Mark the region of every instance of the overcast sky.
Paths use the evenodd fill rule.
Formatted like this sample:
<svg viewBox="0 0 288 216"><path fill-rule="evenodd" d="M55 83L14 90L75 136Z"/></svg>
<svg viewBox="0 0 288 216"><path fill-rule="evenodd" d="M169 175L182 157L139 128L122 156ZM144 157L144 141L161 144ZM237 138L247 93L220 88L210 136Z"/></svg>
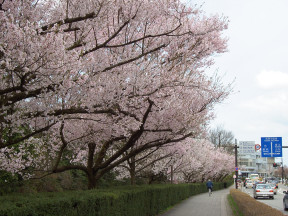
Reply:
<svg viewBox="0 0 288 216"><path fill-rule="evenodd" d="M261 137L282 137L283 142L282 146L288 146L288 12L288 0L283 0L188 0L190 4L202 5L202 8L207 15L217 13L228 17L229 21L229 28L224 34L229 37L228 48L228 52L216 58L216 63L213 69L218 69L219 73L225 76L225 82L233 81L235 79L234 88L234 92L224 103L217 106L216 110L217 116L216 120L212 122L212 125L223 125L226 130L232 131L235 137L239 141L254 141L258 144L261 144ZM284 164L288 166L288 149L283 149L283 156ZM276 159L281 162L281 157Z"/></svg>

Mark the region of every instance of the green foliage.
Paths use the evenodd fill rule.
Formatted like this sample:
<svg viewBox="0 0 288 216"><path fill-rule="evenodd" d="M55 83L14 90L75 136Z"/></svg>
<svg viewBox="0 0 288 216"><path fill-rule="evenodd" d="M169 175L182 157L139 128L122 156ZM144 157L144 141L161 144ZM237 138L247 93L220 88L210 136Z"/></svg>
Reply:
<svg viewBox="0 0 288 216"><path fill-rule="evenodd" d="M12 183L16 181L17 181L18 177L17 179L17 176L13 175L9 172L2 170L0 170L0 184L2 185Z"/></svg>
<svg viewBox="0 0 288 216"><path fill-rule="evenodd" d="M109 173L104 174L100 180L99 179L98 187L101 188L108 188L112 186L128 185L126 184L128 183L124 181L120 181L116 180L116 176L117 176L115 172L111 171L107 172Z"/></svg>
<svg viewBox="0 0 288 216"><path fill-rule="evenodd" d="M18 185L19 181L19 179L17 175L13 175L9 172L2 170L0 170L0 195L1 195L13 192L15 191L15 186Z"/></svg>
<svg viewBox="0 0 288 216"><path fill-rule="evenodd" d="M22 194L9 195L0 197L1 206L0 207L0 215L7 216L28 216L41 215L45 216L60 215L74 216L78 215L89 216L125 216L123 215L132 216L139 216L156 215L171 206L193 195L208 191L204 183L200 183L198 184L184 184L174 185L170 184L162 185L129 186L119 187L115 187L107 189L101 189L85 191L73 191L52 193ZM215 191L224 187L224 183L215 183L214 185Z"/></svg>
<svg viewBox="0 0 288 216"><path fill-rule="evenodd" d="M222 181L223 182L234 182L233 175L234 175L234 171L233 173L225 177Z"/></svg>
<svg viewBox="0 0 288 216"><path fill-rule="evenodd" d="M44 178L33 179L23 180L20 175L13 175L6 171L0 171L0 195L10 194L15 192L20 193L28 193L49 192L58 192L70 190L83 190L87 189L87 178L85 174L81 171L77 170L68 171L63 173L58 173L47 176ZM43 175L43 174L36 174L35 177Z"/></svg>
<svg viewBox="0 0 288 216"><path fill-rule="evenodd" d="M2 129L1 132L2 141L3 139L5 144L5 142L13 142L17 140L22 137L24 136L22 135L30 134L31 132L31 130L29 126L27 125L21 126L19 126L18 131L20 132L11 132L11 128L7 127Z"/></svg>

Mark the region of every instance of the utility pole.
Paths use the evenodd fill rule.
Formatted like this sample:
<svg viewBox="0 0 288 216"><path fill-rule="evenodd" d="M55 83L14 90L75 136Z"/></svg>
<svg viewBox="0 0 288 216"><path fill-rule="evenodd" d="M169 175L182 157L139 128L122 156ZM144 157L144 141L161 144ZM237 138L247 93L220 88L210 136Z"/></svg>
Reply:
<svg viewBox="0 0 288 216"><path fill-rule="evenodd" d="M237 148L239 148L237 145L237 139L235 139L235 147L234 145L235 151L235 176L236 174L235 183L235 188L238 189L238 171L237 156Z"/></svg>
<svg viewBox="0 0 288 216"><path fill-rule="evenodd" d="M282 185L284 182L284 170L283 157L281 158L282 172Z"/></svg>
<svg viewBox="0 0 288 216"><path fill-rule="evenodd" d="M283 155L282 158L282 185L284 182L284 178L283 180L284 176L284 168L283 159ZM288 146L282 146L282 148L288 148Z"/></svg>

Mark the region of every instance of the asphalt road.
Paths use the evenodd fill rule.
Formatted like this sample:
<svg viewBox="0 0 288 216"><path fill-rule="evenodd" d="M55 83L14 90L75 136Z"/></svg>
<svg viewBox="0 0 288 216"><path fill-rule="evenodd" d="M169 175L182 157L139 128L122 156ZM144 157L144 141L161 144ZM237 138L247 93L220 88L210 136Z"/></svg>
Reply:
<svg viewBox="0 0 288 216"><path fill-rule="evenodd" d="M284 195L283 192L284 190L288 191L288 187L285 186L281 184L279 184L278 190L276 195L274 195L274 200L270 199L262 198L258 198L257 201L264 203L278 210L279 210L286 215L288 215L288 211L284 211L283 206L283 199ZM243 187L241 187L241 190L246 193L253 197L253 189L247 189Z"/></svg>

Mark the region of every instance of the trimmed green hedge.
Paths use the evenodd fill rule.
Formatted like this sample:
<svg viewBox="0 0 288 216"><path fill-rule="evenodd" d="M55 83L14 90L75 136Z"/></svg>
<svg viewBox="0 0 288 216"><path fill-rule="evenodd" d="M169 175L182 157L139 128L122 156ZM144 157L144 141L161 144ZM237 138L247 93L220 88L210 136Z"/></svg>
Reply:
<svg viewBox="0 0 288 216"><path fill-rule="evenodd" d="M22 194L3 196L0 197L0 216L48 216L53 215L82 216L136 216L151 216L159 214L162 211L189 197L200 193L207 192L206 186L203 182L198 184L160 185L130 186L106 189L101 189L86 191L79 191L55 193ZM214 183L214 190L218 190L224 188L224 183Z"/></svg>

